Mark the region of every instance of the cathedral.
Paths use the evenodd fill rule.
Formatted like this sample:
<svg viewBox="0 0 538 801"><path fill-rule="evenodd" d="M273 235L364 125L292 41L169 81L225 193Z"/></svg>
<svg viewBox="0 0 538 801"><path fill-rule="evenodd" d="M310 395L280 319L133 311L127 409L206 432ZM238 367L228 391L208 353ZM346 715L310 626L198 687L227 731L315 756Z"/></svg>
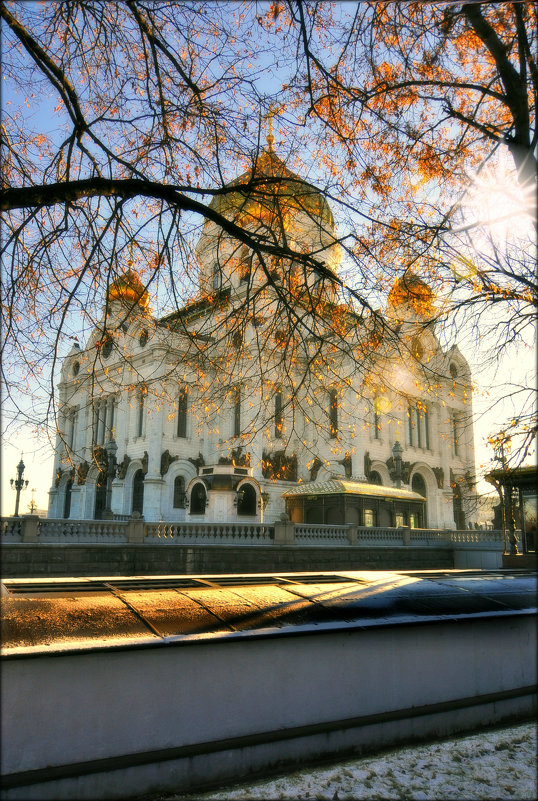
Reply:
<svg viewBox="0 0 538 801"><path fill-rule="evenodd" d="M363 308L344 298L338 270L342 255L331 210L324 196L288 169L268 144L253 169L229 185L228 191L214 196L196 248L199 292L173 313L160 317L152 311L152 300L131 259L124 272L112 278L103 300L102 318L83 347L75 344L64 360L58 387L59 417L54 473L48 512L50 518L93 519L141 516L149 522L271 522L289 517L293 522L384 527L463 528L474 493L474 455L470 370L457 346L443 352L432 321L435 295L425 279L409 272L394 281L384 310L365 314ZM225 228L212 220L211 210L226 218ZM245 229L253 237L247 245L240 237Z"/></svg>

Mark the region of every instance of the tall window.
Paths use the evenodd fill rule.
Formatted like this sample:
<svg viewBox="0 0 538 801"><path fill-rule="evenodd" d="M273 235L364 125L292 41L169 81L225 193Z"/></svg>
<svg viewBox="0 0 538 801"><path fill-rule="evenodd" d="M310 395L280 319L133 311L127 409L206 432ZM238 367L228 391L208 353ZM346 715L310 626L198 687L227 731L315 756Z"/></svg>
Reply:
<svg viewBox="0 0 538 801"><path fill-rule="evenodd" d="M415 429L416 409L412 407L408 407L408 445L413 446L415 441L415 437L414 433Z"/></svg>
<svg viewBox="0 0 538 801"><path fill-rule="evenodd" d="M425 445L426 449L430 450L430 419L428 406L424 405L423 413L424 429L424 433Z"/></svg>
<svg viewBox="0 0 538 801"><path fill-rule="evenodd" d="M188 391L185 387L180 389L178 398L177 421L177 437L183 438L187 438L187 424L188 402Z"/></svg>
<svg viewBox="0 0 538 801"><path fill-rule="evenodd" d="M108 397L102 398L93 402L93 445L104 445L106 441L112 437L114 424L115 406L115 395L109 395ZM72 436L74 444L75 438L76 418L73 418Z"/></svg>
<svg viewBox="0 0 538 801"><path fill-rule="evenodd" d="M177 476L174 481L173 508L183 508L185 504L185 479L181 476Z"/></svg>
<svg viewBox="0 0 538 801"><path fill-rule="evenodd" d="M455 456L459 455L459 423L457 413L453 412L452 415L452 428L453 450Z"/></svg>
<svg viewBox="0 0 538 801"><path fill-rule="evenodd" d="M71 409L69 415L68 443L70 450L74 448L76 433L77 416L77 412L75 409Z"/></svg>
<svg viewBox="0 0 538 801"><path fill-rule="evenodd" d="M106 471L100 470L97 478L95 490L94 519L102 519L104 511L106 507Z"/></svg>
<svg viewBox="0 0 538 801"><path fill-rule="evenodd" d="M280 390L275 393L275 410L274 414L275 428L275 439L282 439L283 423L282 398L282 393Z"/></svg>
<svg viewBox="0 0 538 801"><path fill-rule="evenodd" d="M376 511L369 509L364 509L363 514L363 525L366 527L374 527L376 524Z"/></svg>
<svg viewBox="0 0 538 801"><path fill-rule="evenodd" d="M416 412L416 419L417 423L416 427L417 439L417 448L423 448L422 425L423 420L422 417L422 410L420 404L417 403Z"/></svg>
<svg viewBox="0 0 538 801"><path fill-rule="evenodd" d="M133 478L132 503L132 512L137 512L143 515L144 495L144 474L141 468L135 474Z"/></svg>
<svg viewBox="0 0 538 801"><path fill-rule="evenodd" d="M373 435L375 439L380 439L380 425L379 402L377 398L375 398L373 404Z"/></svg>
<svg viewBox="0 0 538 801"><path fill-rule="evenodd" d="M420 448L430 449L430 424L428 408L425 403L418 401L416 405L408 408L408 444Z"/></svg>
<svg viewBox="0 0 538 801"><path fill-rule="evenodd" d="M146 387L140 387L138 394L137 413L136 436L142 436L144 432L144 420L145 402L145 398L147 391Z"/></svg>
<svg viewBox="0 0 538 801"><path fill-rule="evenodd" d="M73 481L69 480L66 485L65 490L64 503L63 518L68 519L70 515L71 502Z"/></svg>
<svg viewBox="0 0 538 801"><path fill-rule="evenodd" d="M239 436L241 433L241 393L240 388L236 388L234 395L234 436Z"/></svg>
<svg viewBox="0 0 538 801"><path fill-rule="evenodd" d="M338 434L338 395L336 390L331 390L329 394L329 433L331 438L336 438Z"/></svg>

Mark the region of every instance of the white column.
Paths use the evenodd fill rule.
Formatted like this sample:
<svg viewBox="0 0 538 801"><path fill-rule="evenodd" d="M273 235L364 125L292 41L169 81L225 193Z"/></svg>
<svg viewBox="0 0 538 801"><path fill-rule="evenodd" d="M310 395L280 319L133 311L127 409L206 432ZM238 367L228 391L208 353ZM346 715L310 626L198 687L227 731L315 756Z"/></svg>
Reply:
<svg viewBox="0 0 538 801"><path fill-rule="evenodd" d="M160 463L162 451L163 431L163 414L164 404L162 399L154 399L148 394L146 398L149 413L146 418L146 439L148 455L148 470L144 482L144 518L152 523L161 519L161 495L165 483L160 473Z"/></svg>
<svg viewBox="0 0 538 801"><path fill-rule="evenodd" d="M83 519L83 506L82 502L83 498L83 487L76 484L76 474L75 477L71 492L70 519Z"/></svg>
<svg viewBox="0 0 538 801"><path fill-rule="evenodd" d="M453 493L450 484L450 465L452 458L452 423L450 411L447 407L438 405L437 408L437 440L439 451L440 461L444 474L444 488L440 490L441 500L441 513L440 526L453 529L457 526L454 519L453 504Z"/></svg>

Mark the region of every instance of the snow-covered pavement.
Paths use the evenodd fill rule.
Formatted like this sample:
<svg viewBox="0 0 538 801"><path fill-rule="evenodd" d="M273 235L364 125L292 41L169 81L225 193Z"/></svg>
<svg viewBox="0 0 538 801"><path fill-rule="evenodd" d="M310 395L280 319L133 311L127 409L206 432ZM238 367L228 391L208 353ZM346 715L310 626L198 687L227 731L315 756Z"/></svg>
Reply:
<svg viewBox="0 0 538 801"><path fill-rule="evenodd" d="M472 801L500 799L535 800L538 796L536 768L537 756L537 735L535 723L523 723L513 726L488 730L472 735L444 740L418 746L398 748L376 756L368 756L317 768L296 771L276 779L260 781L204 793L166 795L160 801L178 801L197 798L201 801L260 799L297 799L341 801L347 799L472 799Z"/></svg>

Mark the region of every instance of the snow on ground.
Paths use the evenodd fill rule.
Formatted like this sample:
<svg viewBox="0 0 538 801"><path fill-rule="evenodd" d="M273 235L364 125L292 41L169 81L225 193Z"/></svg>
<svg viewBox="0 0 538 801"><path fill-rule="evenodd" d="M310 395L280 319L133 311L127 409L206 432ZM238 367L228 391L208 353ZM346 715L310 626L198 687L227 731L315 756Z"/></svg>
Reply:
<svg viewBox="0 0 538 801"><path fill-rule="evenodd" d="M199 801L227 801L251 799L297 799L341 801L345 799L469 799L475 801L501 799L524 801L538 799L536 768L537 744L536 723L525 723L503 728L487 730L476 734L410 747L399 748L374 756L368 756L339 763L334 765L296 771L276 779L260 781L206 793L171 795L164 797L160 801L181 801L195 798Z"/></svg>

